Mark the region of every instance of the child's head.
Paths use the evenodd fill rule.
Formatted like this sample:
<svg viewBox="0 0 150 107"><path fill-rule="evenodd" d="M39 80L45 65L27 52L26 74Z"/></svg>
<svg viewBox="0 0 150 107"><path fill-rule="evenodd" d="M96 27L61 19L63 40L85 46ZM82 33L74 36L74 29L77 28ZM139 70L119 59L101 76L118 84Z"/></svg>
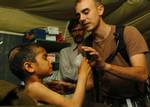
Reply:
<svg viewBox="0 0 150 107"><path fill-rule="evenodd" d="M9 65L11 70L19 79L24 80L31 76L31 75L35 75L41 78L45 77L46 76L50 75L50 74L52 70L51 58L48 59L47 53L46 52L44 48L36 44L27 44L25 45L21 45L17 46L10 51L8 57L9 61Z"/></svg>

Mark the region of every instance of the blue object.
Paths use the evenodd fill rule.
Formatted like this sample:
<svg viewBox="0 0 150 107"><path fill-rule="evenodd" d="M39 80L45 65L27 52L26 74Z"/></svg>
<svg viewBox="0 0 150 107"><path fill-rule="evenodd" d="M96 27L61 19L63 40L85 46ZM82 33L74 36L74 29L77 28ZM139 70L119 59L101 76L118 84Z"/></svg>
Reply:
<svg viewBox="0 0 150 107"><path fill-rule="evenodd" d="M38 28L34 28L36 29L33 29L29 32L35 36L35 39L44 39L45 41L46 37L46 31L42 29Z"/></svg>

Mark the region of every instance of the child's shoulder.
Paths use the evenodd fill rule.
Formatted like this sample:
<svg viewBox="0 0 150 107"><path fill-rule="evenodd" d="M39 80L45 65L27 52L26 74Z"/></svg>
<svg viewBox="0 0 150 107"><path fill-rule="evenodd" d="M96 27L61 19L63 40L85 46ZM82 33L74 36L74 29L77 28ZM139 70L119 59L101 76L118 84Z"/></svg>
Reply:
<svg viewBox="0 0 150 107"><path fill-rule="evenodd" d="M37 90L41 88L39 87L46 87L40 82L32 82L26 85L26 90L30 91L33 90L31 91L36 91Z"/></svg>

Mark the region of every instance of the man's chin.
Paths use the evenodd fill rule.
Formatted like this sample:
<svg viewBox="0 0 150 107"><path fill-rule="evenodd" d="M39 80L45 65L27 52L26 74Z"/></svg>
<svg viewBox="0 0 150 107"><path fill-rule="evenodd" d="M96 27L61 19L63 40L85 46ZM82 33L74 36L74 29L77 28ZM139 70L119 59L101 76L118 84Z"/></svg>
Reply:
<svg viewBox="0 0 150 107"><path fill-rule="evenodd" d="M90 27L86 27L84 28L87 32L91 32L93 29Z"/></svg>
<svg viewBox="0 0 150 107"><path fill-rule="evenodd" d="M84 40L84 38L80 39L82 38L74 40L75 42L75 43L79 44L83 42Z"/></svg>

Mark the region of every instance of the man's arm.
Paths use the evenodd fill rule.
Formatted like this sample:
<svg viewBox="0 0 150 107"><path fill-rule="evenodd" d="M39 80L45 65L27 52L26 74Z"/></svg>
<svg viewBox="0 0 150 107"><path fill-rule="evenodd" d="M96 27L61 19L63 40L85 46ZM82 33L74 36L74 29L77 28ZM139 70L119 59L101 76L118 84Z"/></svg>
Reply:
<svg viewBox="0 0 150 107"><path fill-rule="evenodd" d="M124 30L124 40L126 47L126 49L128 53L129 58L131 63L131 67L124 67L118 66L111 64L105 64L107 65L105 69L107 69L106 72L108 71L109 72L124 78L126 78L139 81L145 81L147 79L148 75L148 71L147 66L146 57L144 53L149 51L148 50L147 45L142 35L135 27L131 26L126 26Z"/></svg>
<svg viewBox="0 0 150 107"><path fill-rule="evenodd" d="M132 56L131 55L130 59L132 67L124 67L111 64L105 63L104 70L104 71L109 72L124 78L135 80L141 81L145 81L148 77L148 71L147 66L146 59L144 54L137 54Z"/></svg>
<svg viewBox="0 0 150 107"><path fill-rule="evenodd" d="M131 65L133 66L129 67L125 67L111 64L109 64L103 61L101 57L100 57L98 52L94 49L90 47L83 46L83 48L82 46L83 50L89 52L91 56L92 55L94 57L95 61L93 65L96 64L97 69L101 69L105 71L103 72L109 72L118 76L129 79L140 81L145 81L148 77L148 73L147 64L146 60L145 55L144 53L138 54L136 54L130 57Z"/></svg>

